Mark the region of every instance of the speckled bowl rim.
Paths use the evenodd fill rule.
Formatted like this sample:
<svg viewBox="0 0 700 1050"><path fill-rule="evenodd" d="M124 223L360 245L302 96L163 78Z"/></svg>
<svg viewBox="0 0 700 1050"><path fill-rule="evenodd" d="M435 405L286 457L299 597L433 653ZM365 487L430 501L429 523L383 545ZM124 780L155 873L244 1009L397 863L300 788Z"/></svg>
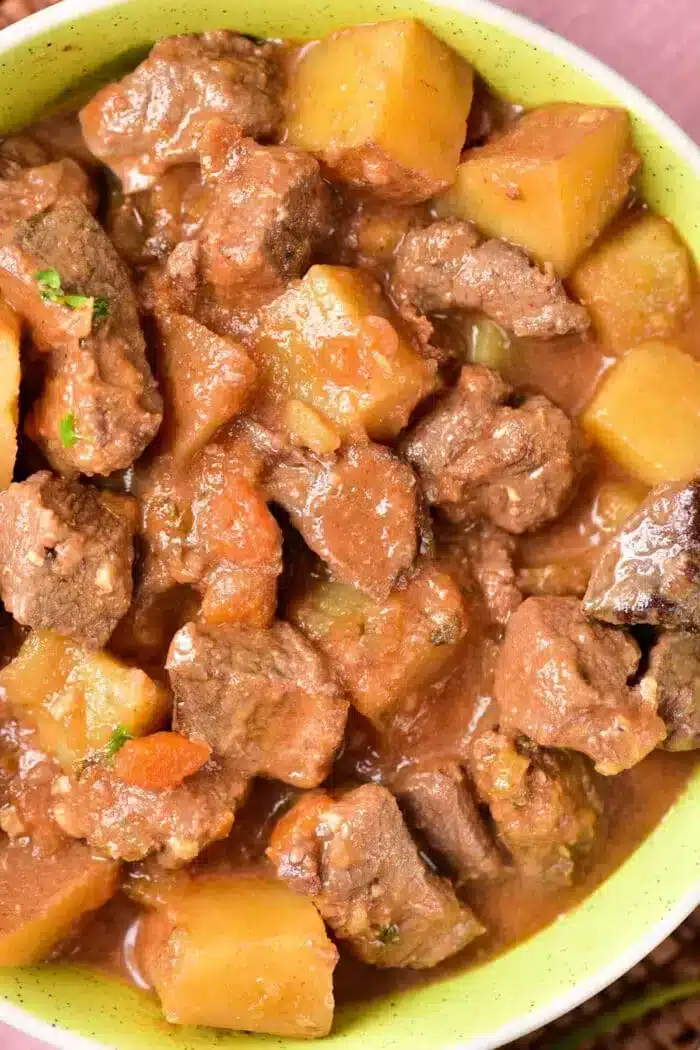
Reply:
<svg viewBox="0 0 700 1050"><path fill-rule="evenodd" d="M644 957L700 903L700 836L695 831L700 813L700 772L664 819L631 858L583 903L536 936L484 966L385 1003L358 1010L326 1042L366 1050L397 1050L410 1042L413 1050L491 1050L547 1023L596 994ZM654 103L599 61L553 33L486 0L377 0L337 0L318 9L321 22L344 6L348 8L345 24L411 13L422 17L473 58L480 69L484 63L497 89L504 90L522 44L530 65L538 54L544 66L561 67L566 89L553 88L556 78L528 98L531 104L563 97L593 101L617 101L632 112L642 148L651 159L643 188L651 202L678 224L700 262L700 149ZM99 1023L92 1014L102 1008L95 975L44 968L0 974L0 1020L64 1050L196 1050L216 1046L252 1048L266 1042L287 1048L303 1046L299 1041L233 1034L220 1038L203 1030L177 1030L158 1022L132 992L115 985L115 1015L129 1013L129 1034L113 1019ZM122 14L128 9L158 7L159 0L67 0L0 32L0 85L17 83L12 56L64 32L95 12ZM237 23L234 7L225 0L200 0L204 7L217 8L218 22L255 32L246 22ZM502 33L521 42L495 59L493 37ZM198 29L198 9L188 9L177 26ZM12 104L5 92L0 100L0 128L6 123ZM295 12L306 7L304 0L286 0L286 8ZM469 23L471 35L467 44L461 35L462 23ZM278 0L260 0L258 9L274 8ZM51 97L44 84L42 99ZM480 44L479 24L486 44Z"/></svg>

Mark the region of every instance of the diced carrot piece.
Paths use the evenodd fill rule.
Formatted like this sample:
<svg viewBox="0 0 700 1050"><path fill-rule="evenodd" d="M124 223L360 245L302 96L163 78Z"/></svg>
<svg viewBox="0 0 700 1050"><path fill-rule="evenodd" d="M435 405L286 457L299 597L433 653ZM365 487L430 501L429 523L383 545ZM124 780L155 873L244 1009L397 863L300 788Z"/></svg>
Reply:
<svg viewBox="0 0 700 1050"><path fill-rule="evenodd" d="M177 786L187 777L197 772L209 759L211 750L206 743L189 739L176 732L160 732L128 741L117 753L114 762L115 773L125 782L147 790L162 790Z"/></svg>
<svg viewBox="0 0 700 1050"><path fill-rule="evenodd" d="M225 489L214 496L198 514L198 530L214 555L242 566L255 566L275 558L279 552L280 542L279 529L261 493L243 477L236 476L225 479Z"/></svg>

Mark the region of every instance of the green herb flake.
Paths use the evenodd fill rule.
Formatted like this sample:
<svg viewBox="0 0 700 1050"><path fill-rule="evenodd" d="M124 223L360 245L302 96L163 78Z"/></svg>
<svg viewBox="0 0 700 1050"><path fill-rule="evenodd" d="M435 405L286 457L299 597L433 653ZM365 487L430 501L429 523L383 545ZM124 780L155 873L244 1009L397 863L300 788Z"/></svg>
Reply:
<svg viewBox="0 0 700 1050"><path fill-rule="evenodd" d="M61 280L58 271L52 268L40 271L34 274L34 278L39 287L42 299L46 300L62 293Z"/></svg>
<svg viewBox="0 0 700 1050"><path fill-rule="evenodd" d="M95 297L93 305L93 320L97 321L101 321L105 319L109 316L110 308L109 299L102 297Z"/></svg>
<svg viewBox="0 0 700 1050"><path fill-rule="evenodd" d="M104 320L109 315L109 302L107 298L101 297L94 298L81 294L64 292L60 274L54 267L36 272L33 277L39 288L42 300L46 302L52 302L73 310L79 310L92 302L92 317L94 323Z"/></svg>
<svg viewBox="0 0 700 1050"><path fill-rule="evenodd" d="M70 412L61 418L59 425L59 435L61 443L63 447L69 449L73 447L80 436L75 429L75 417L74 413Z"/></svg>
<svg viewBox="0 0 700 1050"><path fill-rule="evenodd" d="M377 937L381 944L386 946L394 944L399 941L399 927L394 923L381 927L378 932Z"/></svg>
<svg viewBox="0 0 700 1050"><path fill-rule="evenodd" d="M58 297L56 301L63 305L68 307L73 310L77 310L82 308L91 301L89 296L75 294L65 294Z"/></svg>
<svg viewBox="0 0 700 1050"><path fill-rule="evenodd" d="M118 725L111 735L110 739L104 749L105 753L109 759L113 759L117 752L129 741L133 739L133 735L122 725Z"/></svg>

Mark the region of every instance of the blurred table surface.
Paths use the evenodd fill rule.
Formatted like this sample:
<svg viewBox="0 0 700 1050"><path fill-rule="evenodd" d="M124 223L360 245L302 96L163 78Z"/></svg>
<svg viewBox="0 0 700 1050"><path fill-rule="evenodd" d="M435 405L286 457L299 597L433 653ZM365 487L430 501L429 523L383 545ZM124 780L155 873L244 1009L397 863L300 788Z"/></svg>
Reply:
<svg viewBox="0 0 700 1050"><path fill-rule="evenodd" d="M533 18L598 56L638 86L674 118L696 141L700 141L700 0L535 0L509 0L502 5ZM5 1050L45 1050L44 1045L0 1024L0 1049Z"/></svg>

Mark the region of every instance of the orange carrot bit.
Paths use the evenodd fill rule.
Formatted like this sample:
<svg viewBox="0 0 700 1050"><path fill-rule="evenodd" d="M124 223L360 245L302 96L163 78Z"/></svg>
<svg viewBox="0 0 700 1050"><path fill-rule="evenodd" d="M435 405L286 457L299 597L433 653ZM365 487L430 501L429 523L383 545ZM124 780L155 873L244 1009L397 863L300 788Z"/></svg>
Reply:
<svg viewBox="0 0 700 1050"><path fill-rule="evenodd" d="M125 782L147 790L162 790L177 786L187 777L198 771L209 759L212 750L206 743L189 739L176 732L163 731L143 737L130 740L121 747L114 757L114 771Z"/></svg>

